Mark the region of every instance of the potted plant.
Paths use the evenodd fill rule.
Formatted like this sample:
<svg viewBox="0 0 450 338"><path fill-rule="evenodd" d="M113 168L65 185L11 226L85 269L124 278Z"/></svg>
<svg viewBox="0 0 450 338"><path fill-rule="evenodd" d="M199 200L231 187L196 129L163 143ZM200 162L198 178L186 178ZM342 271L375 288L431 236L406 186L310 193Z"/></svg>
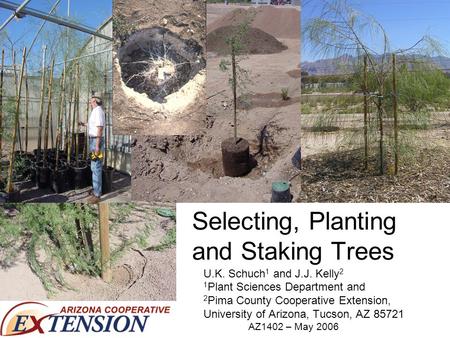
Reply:
<svg viewBox="0 0 450 338"><path fill-rule="evenodd" d="M224 140L221 144L223 168L225 176L236 177L246 175L252 169L251 160L249 149L249 142L243 138L238 137L237 125L238 125L237 117L238 105L238 91L243 89L248 81L248 72L239 65L240 59L240 55L245 54L246 50L246 45L245 41L250 24L250 20L247 20L235 28L234 32L230 36L226 38L226 43L229 47L230 53L230 60L222 60L219 66L221 70L229 72L229 82L232 90L233 98L233 123L234 131L233 136Z"/></svg>

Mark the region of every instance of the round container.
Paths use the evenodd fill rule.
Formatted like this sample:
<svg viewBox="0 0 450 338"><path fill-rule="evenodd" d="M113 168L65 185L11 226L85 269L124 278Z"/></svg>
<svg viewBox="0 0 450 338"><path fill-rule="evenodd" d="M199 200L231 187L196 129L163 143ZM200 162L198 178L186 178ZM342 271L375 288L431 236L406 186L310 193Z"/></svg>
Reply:
<svg viewBox="0 0 450 338"><path fill-rule="evenodd" d="M114 168L107 166L109 167L104 167L102 171L102 194L106 194L112 192Z"/></svg>
<svg viewBox="0 0 450 338"><path fill-rule="evenodd" d="M63 193L69 190L70 190L69 177L69 170L67 167L63 166L62 167L54 168L51 171L52 175L52 179L51 186L53 191L58 194Z"/></svg>
<svg viewBox="0 0 450 338"><path fill-rule="evenodd" d="M271 202L274 203L289 203L291 202L293 197L291 193L290 192L290 183L286 181L278 181L272 183L272 195Z"/></svg>
<svg viewBox="0 0 450 338"><path fill-rule="evenodd" d="M247 140L240 138L237 139L233 138L228 138L222 142L221 146L222 150L222 158L224 173L225 176L229 176L234 177L242 176L248 174L251 169L251 159L249 151L249 144Z"/></svg>
<svg viewBox="0 0 450 338"><path fill-rule="evenodd" d="M50 187L50 169L48 166L44 166L42 162L36 164L35 170L36 174L36 184L39 189L45 189Z"/></svg>

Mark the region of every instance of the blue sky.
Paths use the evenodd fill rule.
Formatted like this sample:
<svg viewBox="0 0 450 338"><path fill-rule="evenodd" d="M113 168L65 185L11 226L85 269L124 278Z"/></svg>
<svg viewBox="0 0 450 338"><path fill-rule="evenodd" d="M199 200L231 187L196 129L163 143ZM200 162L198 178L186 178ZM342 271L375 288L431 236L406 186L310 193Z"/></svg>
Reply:
<svg viewBox="0 0 450 338"><path fill-rule="evenodd" d="M429 35L440 41L444 48L450 52L450 0L353 0L349 2L352 7L366 14L373 16L376 20L382 24L389 36L393 49L399 49L409 47L424 35ZM306 23L309 19L318 16L323 0L303 0L302 15L302 24ZM302 61L310 61L318 58L308 47L307 45L303 44L302 57Z"/></svg>
<svg viewBox="0 0 450 338"><path fill-rule="evenodd" d="M112 0L61 0L55 15L62 17L67 17L68 2L70 5L70 17L83 24L92 28L97 28L107 19L112 15ZM40 27L42 20L30 17L26 17L19 20L15 19L9 23L6 29L7 34L14 43L18 54L21 54L20 50L25 46L29 46L36 32ZM48 13L57 0L31 0L27 7ZM36 44L33 48L32 56L36 58L39 57L43 42L38 39ZM10 16L12 11L0 8L0 23L2 23ZM4 47L9 50L11 44L3 39L1 48ZM46 25L46 32L57 25L49 22ZM89 36L83 33L79 35L86 40ZM21 3L23 0L9 0L16 3ZM43 30L43 36L46 34ZM0 31L0 39L2 33Z"/></svg>

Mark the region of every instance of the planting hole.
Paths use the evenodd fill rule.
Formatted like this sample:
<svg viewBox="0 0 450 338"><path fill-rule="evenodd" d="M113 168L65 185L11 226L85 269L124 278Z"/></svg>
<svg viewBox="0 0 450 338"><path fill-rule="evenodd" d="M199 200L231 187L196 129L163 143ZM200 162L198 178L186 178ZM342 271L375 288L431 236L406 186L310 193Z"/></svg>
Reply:
<svg viewBox="0 0 450 338"><path fill-rule="evenodd" d="M164 28L151 28L142 30L133 34L123 46L119 50L119 61L121 68L121 75L125 85L139 93L144 93L152 100L161 103L165 102L165 97L176 92L192 79L197 73L205 67L205 61L202 55L202 48L198 43L193 40L185 40L181 38L176 34Z"/></svg>

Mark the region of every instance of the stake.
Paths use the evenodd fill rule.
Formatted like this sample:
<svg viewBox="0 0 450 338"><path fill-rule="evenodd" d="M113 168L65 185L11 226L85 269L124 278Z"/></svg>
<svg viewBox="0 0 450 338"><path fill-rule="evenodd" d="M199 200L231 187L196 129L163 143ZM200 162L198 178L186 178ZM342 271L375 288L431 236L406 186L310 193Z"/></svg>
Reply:
<svg viewBox="0 0 450 338"><path fill-rule="evenodd" d="M50 70L48 88L48 106L45 124L44 147L44 165L42 166L46 167L47 165L47 155L49 136L49 126L50 116L52 112L52 95L53 77L54 65L55 61L53 58Z"/></svg>
<svg viewBox="0 0 450 338"><path fill-rule="evenodd" d="M13 50L12 54L13 70L14 77L15 89L16 97L19 97L20 100L20 94L18 93L18 89L16 63L16 54L14 50ZM22 151L21 133L20 128L20 111L19 114L19 120L17 126L16 126L18 135L19 149L21 153Z"/></svg>
<svg viewBox="0 0 450 338"><path fill-rule="evenodd" d="M102 275L103 280L108 283L112 280L111 264L110 257L109 232L109 204L104 202L99 203L99 210L100 232L101 261Z"/></svg>
<svg viewBox="0 0 450 338"><path fill-rule="evenodd" d="M51 110L50 115L49 122L50 128L49 126L50 130L51 147L53 150L54 146L54 139L53 122L53 110Z"/></svg>
<svg viewBox="0 0 450 338"><path fill-rule="evenodd" d="M393 102L394 124L394 145L395 149L394 158L394 167L395 165L394 172L396 176L398 173L399 149L398 148L398 100L397 93L396 70L396 55L394 54L392 55L393 69Z"/></svg>
<svg viewBox="0 0 450 338"><path fill-rule="evenodd" d="M107 88L107 66L105 63L104 83L104 93L103 98L104 98L103 102L105 109L105 142L104 146L105 150L104 159L104 164L107 169L108 165L108 145L109 141L108 139L109 135L108 122L108 107L106 106Z"/></svg>
<svg viewBox="0 0 450 338"><path fill-rule="evenodd" d="M29 125L29 92L28 77L28 73L26 73L25 80L25 120L26 118L25 125L25 153L29 152L28 151Z"/></svg>
<svg viewBox="0 0 450 338"><path fill-rule="evenodd" d="M87 102L86 117L85 124L86 122L85 132L85 136L84 141L85 139L83 154L83 159L87 159L88 149L88 141L89 143L88 134L88 129L87 125L88 125L89 114L90 102L89 103L90 91L88 87Z"/></svg>
<svg viewBox="0 0 450 338"><path fill-rule="evenodd" d="M3 179L3 167L2 163L3 155L2 151L3 151L2 147L3 135L3 90L4 70L4 60L5 56L4 53L4 49L2 49L1 63L0 78L0 181L4 180Z"/></svg>
<svg viewBox="0 0 450 338"><path fill-rule="evenodd" d="M232 70L233 82L232 80L233 94L234 114L234 138L236 143L237 141L237 89L236 68L236 53L234 44L231 45L232 63Z"/></svg>
<svg viewBox="0 0 450 338"><path fill-rule="evenodd" d="M75 136L75 148L76 164L77 168L79 164L79 139L78 132L79 118L79 114L80 84L80 68L78 63L77 66L77 70L76 68L77 74L76 95L75 107L74 118L74 132L76 129Z"/></svg>
<svg viewBox="0 0 450 338"><path fill-rule="evenodd" d="M364 59L364 85L363 83L364 89L363 87L364 93L364 167L366 171L368 168L368 89L367 68L367 57L365 54Z"/></svg>
<svg viewBox="0 0 450 338"><path fill-rule="evenodd" d="M19 85L18 90L18 94L16 98L15 121L15 126L13 132L13 137L11 150L10 157L10 162L8 170L7 188L6 191L8 193L12 193L13 191L12 177L13 173L13 169L15 158L15 145L17 136L18 122L19 118L20 102L20 97L22 86L24 71L26 59L26 48L23 49L23 54L21 70Z"/></svg>
<svg viewBox="0 0 450 338"><path fill-rule="evenodd" d="M72 118L72 108L74 100L75 87L75 83L76 79L73 78L73 70L71 76L72 86L70 96L69 101L70 99L69 106L69 114L67 122L67 127L68 125L67 132L67 145L68 163L71 163L72 147L72 138L71 133L73 133L73 130L71 130Z"/></svg>
<svg viewBox="0 0 450 338"><path fill-rule="evenodd" d="M379 153L380 167L380 175L384 175L384 164L383 166L384 153L383 144L384 140L383 119L382 109L383 99L383 94L384 90L383 86L381 86L381 90L379 94L378 100L378 104L379 124L379 130L380 134L379 143L379 149L380 155Z"/></svg>
<svg viewBox="0 0 450 338"><path fill-rule="evenodd" d="M45 57L45 53L46 47L44 47L43 58L41 74L41 86L40 107L39 119L38 134L38 145L37 162L39 162L41 154L42 130L42 126L44 110L44 106L45 86L45 61L44 63Z"/></svg>
<svg viewBox="0 0 450 338"><path fill-rule="evenodd" d="M66 69L64 64L62 75L60 82L60 103L58 113L57 129L56 144L56 153L55 170L58 170L59 156L60 146L61 148L62 136L63 112L65 105L65 75Z"/></svg>

